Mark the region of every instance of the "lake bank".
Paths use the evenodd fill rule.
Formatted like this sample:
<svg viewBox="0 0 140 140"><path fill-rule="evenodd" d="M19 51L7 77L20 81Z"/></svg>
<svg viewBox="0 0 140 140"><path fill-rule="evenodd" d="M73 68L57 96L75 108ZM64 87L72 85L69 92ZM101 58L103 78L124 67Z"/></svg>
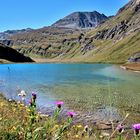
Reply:
<svg viewBox="0 0 140 140"><path fill-rule="evenodd" d="M57 59L53 59L39 58L34 58L32 59L36 62L34 63L78 63L93 64L101 64L99 63L106 64L112 64L116 65L114 64L119 65L121 66L119 67L125 70L129 70L140 73L140 62L138 63L128 63L130 64L126 63L127 64L121 63L113 63L109 62L111 63L107 62L100 62L96 61L98 62L94 61L96 62L86 61L77 60L71 59L73 60L69 59L65 59L63 60Z"/></svg>
<svg viewBox="0 0 140 140"><path fill-rule="evenodd" d="M73 124L75 125L79 125L79 124L84 126L88 125L89 126L94 126L99 131L108 132L112 133L111 132L113 128L111 127L117 127L117 126L123 119L123 118L120 120L101 121L100 122L100 118L95 120L95 115L90 113L86 114L82 114L82 112L75 112L76 114L73 119ZM24 115L26 114L27 116L28 112L25 112L28 110L29 104L25 106L22 102L13 100L11 99L6 99L0 92L0 113L1 111L0 117L0 121L5 121L6 117L3 112L8 113L7 115L12 117L17 117L16 115L14 116L13 112L10 112L14 110L14 113L18 114L19 113L21 114L17 116L19 117L19 119L22 114L21 112L22 110L24 111ZM40 116L45 117L50 117L54 114L54 110L50 112L48 111L47 107L46 110L49 112L44 113L41 114L41 112L37 111L40 115ZM59 119L62 120L62 118L66 118L67 117L66 112L62 110L61 113L63 115L60 115ZM128 129L131 129L131 127L130 125L126 125L127 130ZM9 118L8 116L7 118ZM24 109L26 110L23 110ZM101 109L100 110L101 112Z"/></svg>
<svg viewBox="0 0 140 140"><path fill-rule="evenodd" d="M139 62L135 63L132 63L124 64L120 67L126 70L130 70L135 72L139 72L140 74L140 62L138 63Z"/></svg>
<svg viewBox="0 0 140 140"><path fill-rule="evenodd" d="M96 113L92 112L88 112L84 111L85 112L73 110L76 114L74 117L73 123L76 125L76 124L89 125L94 124L98 129L99 130L106 130L111 131L112 129L112 123L116 126L119 121L120 123L121 119L119 118L116 120L107 120L109 119L104 117L106 116L103 116L101 117L100 111L101 113L105 108L103 108L103 107L99 109ZM0 108L0 112L2 112L2 110L7 107L9 107L9 110L12 104L21 104L19 103L23 104L21 100L17 100L11 99L9 97L9 99L3 96L5 94L0 93L0 107L4 107L3 108L3 109L1 108ZM55 108L50 108L44 107L43 110L39 110L41 109L37 107L38 108L37 111L38 112L42 115L40 116L46 116L51 117L54 113ZM68 116L66 115L68 110L62 108L62 109L60 117L61 118ZM29 103L23 106L25 106L25 109L28 105L29 107ZM16 111L18 111L17 109ZM1 119L1 115L0 117Z"/></svg>
<svg viewBox="0 0 140 140"><path fill-rule="evenodd" d="M9 61L7 61L9 60L0 59L0 64L4 64L13 63Z"/></svg>
<svg viewBox="0 0 140 140"><path fill-rule="evenodd" d="M30 125L29 125L31 121L30 120L30 114L31 110L30 107L25 107L23 104L15 102L8 101L0 95L0 133L0 139L19 139L20 136L20 139L27 139L26 136L28 137L27 133L29 134L34 138L36 136L32 135L35 133L32 133L30 134L30 130L35 131L38 129L39 129L40 134L41 132L47 133L45 132L50 132L51 129L53 133L55 130L55 134L56 134L59 129L57 129L63 125L62 121L61 123L56 121L54 122L51 121L51 117L49 117L46 115L42 116L42 115L37 113L37 116L35 116L35 120L37 120ZM76 126L76 131L79 127L82 132L84 130L84 126L80 125L72 124L72 125ZM47 128L48 129L44 131L40 128L45 128L43 124L47 125L47 123L51 124L51 127ZM51 135L47 134L53 138L55 135L50 134ZM69 133L73 133L72 132L69 127ZM69 138L71 137L70 135ZM39 139L41 139L40 137Z"/></svg>
<svg viewBox="0 0 140 140"><path fill-rule="evenodd" d="M35 61L31 63L34 63L39 64L44 63L48 63L52 64L50 63L59 64L64 64L62 63L67 64L83 64L81 63L86 64L109 64L120 65L120 69L121 68L125 70L129 70L140 73L140 63L124 63L126 64L120 63L116 63L112 62L114 63L108 62L97 62L99 61L95 62L97 61L93 62L89 61L76 60L72 59L73 60L69 59L62 59L64 60L60 59L55 59L39 58L31 58ZM0 63L3 64L14 64L15 62L8 61L3 59L0 59ZM28 64L28 62L23 62L26 63Z"/></svg>
<svg viewBox="0 0 140 140"><path fill-rule="evenodd" d="M136 72L140 72L140 62L138 63L128 63L130 64L126 63L116 63L112 62L114 63L108 62L100 62L96 61L98 62L94 61L95 62L89 61L76 60L72 59L62 59L64 60L60 59L54 59L40 58L32 58L35 62L36 63L78 63L93 64L109 64L120 65L121 68L126 70L130 70Z"/></svg>
<svg viewBox="0 0 140 140"><path fill-rule="evenodd" d="M40 64L44 63L45 65L45 63L52 64L110 64L119 65L120 67L121 68L125 70L130 70L135 72L140 73L140 63L127 63L125 64L121 63L123 64L119 63L120 64L116 63L106 62L97 62L85 61L77 60L71 59L73 60L67 59L62 60L60 59L55 59L39 58L32 58L35 62L32 63ZM0 59L0 64L13 64L16 62L12 62L2 59ZM29 63L27 62L27 64L31 64ZM18 64L17 62L16 64ZM25 63L26 65L26 62Z"/></svg>
<svg viewBox="0 0 140 140"><path fill-rule="evenodd" d="M104 138L109 137L113 137L109 140L115 140L117 136L118 138L119 132L118 127L121 123L125 131L121 135L130 139L129 140L133 139L133 133L132 124L127 124L127 120L131 119L127 113L121 121L114 122L112 119L110 122L104 122L106 123L101 122L97 122L83 123L83 121L79 122L75 122L76 118L76 114L73 116L63 115L64 113L62 110L55 120L53 118L53 114L50 115L46 114L40 114L40 112L34 112L35 116L35 121L31 123L33 124L30 126L31 119L30 121L32 115L31 112L33 108L30 108L31 104L27 105L29 106L24 106L24 104L19 102L13 101L9 101L4 98L0 94L0 113L1 111L0 118L0 138L4 138L7 139L7 137L11 139L20 138L18 137L25 139L23 134L30 133L30 129L31 130L38 133L38 129L40 133L44 132L45 135L46 133L47 132L52 132L46 134L49 134L51 138L56 136L57 132L59 132L59 129L63 128L63 125L65 128L65 122L67 125L67 120L70 116L72 119L67 128L64 134L64 140L68 139L73 140L77 139L77 135L79 140L85 140L85 138L89 139L89 138L93 140L95 137L99 139L104 140ZM49 127L44 131L46 124L48 127L48 123L50 127ZM32 137L35 137L34 133L32 133ZM87 136L89 137L85 137L87 132L87 134L91 134ZM55 109L58 109L58 106L56 105ZM61 110L63 106L62 104L61 108ZM67 138L67 134L68 132L68 136Z"/></svg>

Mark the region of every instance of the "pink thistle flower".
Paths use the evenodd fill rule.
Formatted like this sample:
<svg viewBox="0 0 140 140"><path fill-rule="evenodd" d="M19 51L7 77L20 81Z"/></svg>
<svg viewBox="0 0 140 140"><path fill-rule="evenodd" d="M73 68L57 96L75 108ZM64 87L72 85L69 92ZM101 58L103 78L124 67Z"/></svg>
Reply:
<svg viewBox="0 0 140 140"><path fill-rule="evenodd" d="M29 100L28 103L31 104L32 104L32 100Z"/></svg>
<svg viewBox="0 0 140 140"><path fill-rule="evenodd" d="M120 124L117 126L117 131L118 129L119 133L122 133L124 130L124 126L123 128L122 124Z"/></svg>
<svg viewBox="0 0 140 140"><path fill-rule="evenodd" d="M32 96L34 100L37 98L37 94L34 92L32 92Z"/></svg>
<svg viewBox="0 0 140 140"><path fill-rule="evenodd" d="M68 116L72 118L73 118L74 115L75 117L76 113L71 111L67 113Z"/></svg>
<svg viewBox="0 0 140 140"><path fill-rule="evenodd" d="M140 123L138 124L133 124L132 127L136 134L137 136L139 133L140 127Z"/></svg>
<svg viewBox="0 0 140 140"><path fill-rule="evenodd" d="M62 101L58 101L54 104L56 104L58 108L62 108L60 107L65 103Z"/></svg>
<svg viewBox="0 0 140 140"><path fill-rule="evenodd" d="M132 128L135 130L136 129L140 130L140 124L135 124L131 126L133 127Z"/></svg>

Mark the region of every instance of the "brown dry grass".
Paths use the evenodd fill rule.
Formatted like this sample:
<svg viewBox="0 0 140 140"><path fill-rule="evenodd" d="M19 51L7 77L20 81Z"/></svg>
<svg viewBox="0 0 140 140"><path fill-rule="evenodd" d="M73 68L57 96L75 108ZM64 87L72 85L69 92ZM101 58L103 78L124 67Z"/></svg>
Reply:
<svg viewBox="0 0 140 140"><path fill-rule="evenodd" d="M140 62L136 62L138 63L130 63L122 65L126 68L126 69L136 71L140 71Z"/></svg>

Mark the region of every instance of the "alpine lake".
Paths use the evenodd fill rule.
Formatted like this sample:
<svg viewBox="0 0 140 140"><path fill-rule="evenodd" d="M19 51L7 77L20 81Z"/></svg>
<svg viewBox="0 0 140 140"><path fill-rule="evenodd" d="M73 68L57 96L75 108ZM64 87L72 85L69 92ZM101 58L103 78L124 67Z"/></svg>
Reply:
<svg viewBox="0 0 140 140"><path fill-rule="evenodd" d="M107 64L52 64L45 63L41 64L0 64L0 93L4 93L2 94L9 99L22 100L18 96L18 89L25 90L27 95L26 98L26 105L31 97L32 90L37 93L37 102L38 110L43 113L52 114L55 108L55 101L64 101L63 111L65 115L67 111L73 111L77 113L75 121L80 122L88 123L95 122L99 122L118 121L123 119L128 112L130 114L128 118L129 123L140 121L140 73L136 73L131 71L127 71L122 69L117 65Z"/></svg>

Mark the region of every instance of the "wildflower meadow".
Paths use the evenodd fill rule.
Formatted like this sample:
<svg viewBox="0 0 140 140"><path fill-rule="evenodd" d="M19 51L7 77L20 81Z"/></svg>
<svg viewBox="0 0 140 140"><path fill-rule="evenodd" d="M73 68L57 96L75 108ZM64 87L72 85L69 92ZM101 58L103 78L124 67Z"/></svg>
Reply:
<svg viewBox="0 0 140 140"><path fill-rule="evenodd" d="M9 101L4 98L5 97L0 96L0 112L1 110L0 117L0 140L140 140L140 133L139 135L140 127L140 123L134 124L132 124L132 129L127 132L125 128L125 120L128 118L129 114L126 114L125 118L120 122L118 123L117 127L111 130L110 129L110 133L101 132L91 124L92 125L87 125L79 124L75 124L73 120L75 119L76 113L77 112L69 111L68 110L67 114L62 114L65 117L60 119L60 116L62 112L64 104L64 102L62 101L58 101L54 103L56 107L53 114L51 116L46 114L41 114L41 113L37 111L37 106L36 102L38 95L34 92L32 92L30 102L29 100L28 104L24 104L25 102L26 93L22 90L19 95L21 97L22 101Z"/></svg>

